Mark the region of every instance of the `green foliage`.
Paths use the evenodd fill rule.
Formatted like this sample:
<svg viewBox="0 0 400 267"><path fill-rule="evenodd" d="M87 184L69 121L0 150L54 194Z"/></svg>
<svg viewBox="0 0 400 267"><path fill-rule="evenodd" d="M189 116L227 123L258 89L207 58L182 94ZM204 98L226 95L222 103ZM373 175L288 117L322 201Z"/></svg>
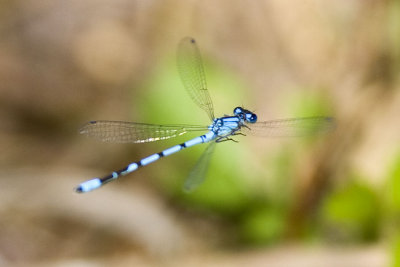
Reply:
<svg viewBox="0 0 400 267"><path fill-rule="evenodd" d="M287 210L290 206L293 199L292 198L294 190L293 186L294 186L293 182L294 172L296 161L298 155L293 147L291 148L285 146L280 149L266 164L273 175L271 182L268 187L268 194L273 201L274 201L275 205Z"/></svg>
<svg viewBox="0 0 400 267"><path fill-rule="evenodd" d="M312 116L327 115L332 116L332 109L329 104L326 97L320 93L309 90L306 88L300 88L298 91L302 93L295 94L291 94L289 101L288 107L290 107L290 111L297 116ZM322 90L317 90L319 92Z"/></svg>
<svg viewBox="0 0 400 267"><path fill-rule="evenodd" d="M400 159L400 155L399 155L395 158L393 166L389 172L389 174L387 180L388 182L385 195L386 197L386 206L390 214L391 213L400 213Z"/></svg>
<svg viewBox="0 0 400 267"><path fill-rule="evenodd" d="M144 93L138 97L143 101L134 101L135 105L139 105L136 110L144 111L146 112L140 116L151 122L168 123L177 123L200 124L209 125L210 121L204 112L194 104L185 90L178 73L174 57L166 60L155 69L152 75L140 91ZM204 62L207 83L213 87L208 89L214 104L216 118L223 115L220 111L232 113L234 107L243 103L245 91L243 82L236 77L216 65L208 62Z"/></svg>
<svg viewBox="0 0 400 267"><path fill-rule="evenodd" d="M322 220L322 224L325 236L331 241L340 242L346 241L349 242L370 241L376 239L378 233L380 218L380 205L377 197L373 190L366 185L360 182L352 181L328 195L323 203L321 214Z"/></svg>
<svg viewBox="0 0 400 267"><path fill-rule="evenodd" d="M167 167L157 170L162 178L173 173L170 179L163 178L162 183L169 193L189 205L203 209L207 209L227 214L237 213L243 206L246 201L246 196L238 180L245 175L236 167L240 164L239 155L234 144L223 143L219 146L224 147L224 152L220 156L217 148L214 154L210 168L208 178L201 187L191 194L187 194L182 191L182 186L190 170L204 149L205 145L189 148L191 152L184 151L171 157L173 161L180 159L180 164L174 164L177 168ZM146 114L141 114L145 121L157 123L169 123L173 124L180 123L207 125L211 123L203 111L196 106L190 99L183 86L176 69L175 58L167 61L154 71L153 75L143 89L144 95L139 97L144 100L139 105L138 110L145 110ZM235 107L235 103L241 103L241 95L244 91L240 81L231 75L222 71L222 69L205 62L207 81L219 90L209 90L216 106L221 106L230 111ZM194 136L189 135L182 139L163 142L163 149L178 142L185 140ZM220 115L216 109L216 117ZM166 173L166 168L172 170ZM202 135L205 132L197 132Z"/></svg>
<svg viewBox="0 0 400 267"><path fill-rule="evenodd" d="M282 238L286 225L286 218L282 212L276 209L272 209L269 207L264 205L247 212L243 218L240 229L241 236L244 241L249 244L258 245L263 245L270 244L278 242Z"/></svg>
<svg viewBox="0 0 400 267"><path fill-rule="evenodd" d="M168 158L169 163L159 163L158 168L152 168L153 174L151 179L156 179L164 192L177 202L194 210L217 214L237 230L236 235L244 244L259 245L266 245L278 242L282 239L287 228L287 215L293 200L293 179L297 162L301 152L301 147L294 145L281 147L278 152L266 154L264 158L257 158L256 153L243 153L247 148L246 141L238 137L241 143L225 142L218 145L213 156L205 182L196 190L188 195L181 189L188 174L206 147L204 145L190 148ZM167 123L210 124L207 116L191 101L180 80L175 64L175 58L167 61L154 71L152 76L140 91L144 94L138 97L144 101L140 101L134 109L144 113L138 115L144 121L152 123ZM209 85L219 90L210 89L210 93L215 105L217 117L222 115L217 108L230 113L235 106L244 105L243 100L246 92L245 87L236 77L223 71L215 65L205 62L207 80ZM294 108L294 116L307 116L317 114L328 114L324 110L324 104L321 97L304 98L299 96L294 104L289 106ZM162 146L149 144L152 149L163 149L194 136L186 136L162 142ZM252 187L248 181L256 177L258 185ZM257 168L260 164L269 168ZM303 142L299 142L306 145L312 142Z"/></svg>
<svg viewBox="0 0 400 267"><path fill-rule="evenodd" d="M392 261L390 266L395 267L400 267L400 235L397 235L392 245Z"/></svg>
<svg viewBox="0 0 400 267"><path fill-rule="evenodd" d="M390 241L392 246L391 250L392 262L391 266L400 267L400 227L399 229L400 221L400 158L400 154L395 156L394 160L389 169L387 179L387 183L385 189L385 215L387 227L387 232L389 233Z"/></svg>

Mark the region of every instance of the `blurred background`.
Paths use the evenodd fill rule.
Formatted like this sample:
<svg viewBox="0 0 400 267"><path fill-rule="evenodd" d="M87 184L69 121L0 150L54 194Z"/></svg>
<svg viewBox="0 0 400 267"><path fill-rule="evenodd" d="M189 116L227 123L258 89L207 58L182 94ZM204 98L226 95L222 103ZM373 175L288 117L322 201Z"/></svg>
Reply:
<svg viewBox="0 0 400 267"><path fill-rule="evenodd" d="M123 0L71 1L2 0L0 7L0 266L346 266L400 266L400 123L400 1L391 0L231 1L168 0L164 1ZM97 142L79 135L78 130L86 121L102 119L158 123L210 124L207 115L193 103L182 86L176 67L176 45L185 35L196 38L203 57L209 90L214 103L216 116L231 114L234 107L241 105L256 112L260 120L319 115L336 117L337 129L326 135L304 138L277 138L237 137L239 143L223 142L216 147L205 184L191 194L182 193L182 183L206 146L194 147L173 155L91 193L77 195L72 189L81 182L123 168L127 164L195 136L145 144L114 144Z"/></svg>

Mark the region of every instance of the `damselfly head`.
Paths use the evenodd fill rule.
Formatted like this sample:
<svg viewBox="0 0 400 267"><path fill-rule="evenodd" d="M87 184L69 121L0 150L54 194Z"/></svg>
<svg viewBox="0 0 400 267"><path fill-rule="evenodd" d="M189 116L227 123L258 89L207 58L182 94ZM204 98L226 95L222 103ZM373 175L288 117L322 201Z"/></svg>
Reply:
<svg viewBox="0 0 400 267"><path fill-rule="evenodd" d="M235 107L233 111L234 115L239 117L239 118L244 120L247 122L251 123L255 123L257 120L257 115L252 112L241 107Z"/></svg>

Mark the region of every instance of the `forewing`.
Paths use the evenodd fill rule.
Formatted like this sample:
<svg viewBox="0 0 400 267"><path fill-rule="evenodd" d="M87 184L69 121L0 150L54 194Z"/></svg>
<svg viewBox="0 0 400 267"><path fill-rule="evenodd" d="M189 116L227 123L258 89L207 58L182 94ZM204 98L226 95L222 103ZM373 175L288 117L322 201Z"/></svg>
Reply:
<svg viewBox="0 0 400 267"><path fill-rule="evenodd" d="M80 133L104 142L123 143L142 143L168 139L182 135L188 132L199 131L206 131L208 127L193 125L160 125L141 123L117 121L109 121L101 120L99 121L92 121L87 123L80 129Z"/></svg>

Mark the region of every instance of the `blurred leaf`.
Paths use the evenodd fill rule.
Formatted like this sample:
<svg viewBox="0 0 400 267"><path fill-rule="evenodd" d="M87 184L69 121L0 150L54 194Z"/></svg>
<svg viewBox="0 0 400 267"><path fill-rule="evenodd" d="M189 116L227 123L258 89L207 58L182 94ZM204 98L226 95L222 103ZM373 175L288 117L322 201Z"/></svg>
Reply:
<svg viewBox="0 0 400 267"><path fill-rule="evenodd" d="M223 143L218 145L215 152L212 156L210 167L205 182L196 190L189 194L182 192L182 186L184 181L205 147L202 145L187 149L174 156L169 160L174 162L168 166L164 165L154 171L162 177L162 184L166 191L182 200L187 204L228 214L236 213L242 208L247 199L240 181L246 174L237 168L240 164L240 155L237 144ZM211 124L206 114L193 103L184 88L179 76L176 66L175 57L172 57L159 66L144 86L140 106L136 109L144 111L140 116L145 122L166 124L171 123L183 123L205 125ZM223 107L228 114L232 113L233 108L241 104L244 92L242 84L238 79L231 74L224 72L216 65L212 65L208 61L204 61L206 76L208 84L211 88L210 93L216 107ZM164 142L159 150L180 143L204 132L200 132ZM149 144L153 147L159 147L159 143L155 144ZM216 108L216 117L223 115L218 113ZM180 159L178 165L176 159Z"/></svg>
<svg viewBox="0 0 400 267"><path fill-rule="evenodd" d="M321 90L317 90L317 92L310 90L306 88L300 88L296 91L299 91L299 93L292 93L289 99L289 107L291 107L290 111L297 116L324 116L329 115L327 116L332 116L332 109L330 106L330 102L325 95L321 94Z"/></svg>
<svg viewBox="0 0 400 267"><path fill-rule="evenodd" d="M392 262L390 266L395 267L400 267L400 235L397 235L394 242L392 246Z"/></svg>
<svg viewBox="0 0 400 267"><path fill-rule="evenodd" d="M251 244L258 245L263 245L275 243L280 240L284 232L286 223L285 220L286 219L281 212L267 207L262 207L253 210L245 215L241 225L241 235L244 241Z"/></svg>
<svg viewBox="0 0 400 267"><path fill-rule="evenodd" d="M373 190L363 183L354 181L349 183L342 188L336 190L327 196L322 207L322 220L325 233L327 238L332 241L369 241L375 239L378 233L378 226L380 218L380 206L376 195Z"/></svg>
<svg viewBox="0 0 400 267"><path fill-rule="evenodd" d="M390 171L387 180L388 182L386 196L387 202L387 206L390 212L400 212L400 159L400 155L399 155L395 158L393 166Z"/></svg>
<svg viewBox="0 0 400 267"><path fill-rule="evenodd" d="M319 116L334 117L333 108L329 105L331 103L325 95L309 90L307 90L304 88L299 89L300 93L290 95L288 107L290 108L289 112L293 114L292 117L310 117ZM312 134L298 139L304 141L304 144L310 145L315 143L315 140L324 136L322 135L314 135ZM335 128L334 126L330 130L334 132ZM329 134L329 130L325 133Z"/></svg>
<svg viewBox="0 0 400 267"><path fill-rule="evenodd" d="M400 219L400 161L400 153L394 157L394 160L389 169L388 175L386 179L387 183L385 187L384 194L384 200L385 221L386 231L397 238L400 238L400 231L399 227ZM394 243L399 242L395 240ZM399 264L394 266L400 266Z"/></svg>

